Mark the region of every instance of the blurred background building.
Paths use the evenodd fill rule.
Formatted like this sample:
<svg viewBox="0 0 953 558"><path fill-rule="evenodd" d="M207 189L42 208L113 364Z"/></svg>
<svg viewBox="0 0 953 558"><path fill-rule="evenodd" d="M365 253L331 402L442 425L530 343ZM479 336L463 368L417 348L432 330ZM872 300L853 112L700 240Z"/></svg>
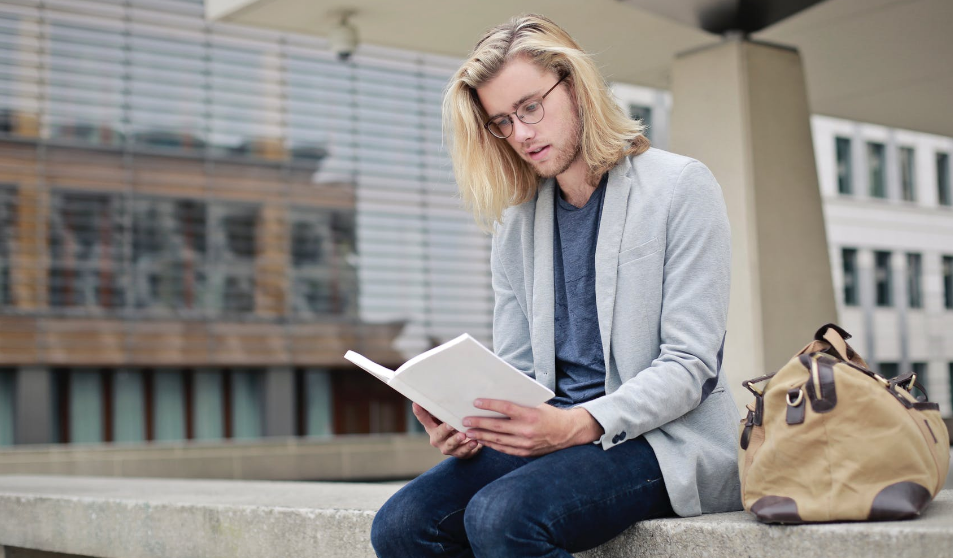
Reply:
<svg viewBox="0 0 953 558"><path fill-rule="evenodd" d="M489 345L493 297L489 283L488 240L459 207L449 162L441 148L440 104L443 87L458 62L455 58L366 45L343 63L320 38L204 20L202 0L3 0L0 14L0 445L201 441L205 444L279 436L304 438L417 430L406 401L340 357L349 348L389 366L466 331ZM953 139L815 115L811 124L840 321L854 334L858 349L887 376L913 368L950 417L953 379L953 212L950 180ZM655 146L668 148L671 95L663 90L616 83L614 91L629 112L647 123Z"/></svg>

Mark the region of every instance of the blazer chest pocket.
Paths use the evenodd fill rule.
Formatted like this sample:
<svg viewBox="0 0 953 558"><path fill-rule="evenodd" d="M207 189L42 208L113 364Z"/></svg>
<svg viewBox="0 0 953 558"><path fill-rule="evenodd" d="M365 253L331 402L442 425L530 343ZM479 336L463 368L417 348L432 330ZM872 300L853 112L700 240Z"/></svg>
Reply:
<svg viewBox="0 0 953 558"><path fill-rule="evenodd" d="M624 250L619 253L618 264L619 267L646 257L661 251L661 244L657 236L647 242L630 249Z"/></svg>

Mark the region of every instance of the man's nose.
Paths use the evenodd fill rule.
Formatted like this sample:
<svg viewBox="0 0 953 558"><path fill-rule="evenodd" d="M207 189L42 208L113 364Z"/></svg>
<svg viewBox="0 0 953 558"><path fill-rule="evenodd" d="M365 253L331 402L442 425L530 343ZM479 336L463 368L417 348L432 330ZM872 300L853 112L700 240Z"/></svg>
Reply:
<svg viewBox="0 0 953 558"><path fill-rule="evenodd" d="M516 143L522 143L535 137L535 131L534 127L523 122L517 118L513 122L513 132L511 136Z"/></svg>

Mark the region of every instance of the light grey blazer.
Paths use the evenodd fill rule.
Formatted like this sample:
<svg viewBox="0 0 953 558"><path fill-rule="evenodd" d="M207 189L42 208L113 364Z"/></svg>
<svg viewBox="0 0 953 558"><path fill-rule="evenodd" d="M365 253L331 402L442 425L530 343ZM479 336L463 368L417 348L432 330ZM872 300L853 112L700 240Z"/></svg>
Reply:
<svg viewBox="0 0 953 558"><path fill-rule="evenodd" d="M730 275L730 231L721 189L709 169L698 161L653 148L640 155L625 158L610 171L595 254L597 312L607 372L604 397L582 404L606 430L599 442L605 450L643 434L658 458L674 512L681 516L741 509L737 463L738 413L720 372L727 317ZM535 199L508 209L493 236L491 256L492 282L495 295L493 334L495 352L512 365L555 390L553 239L555 180L544 180Z"/></svg>

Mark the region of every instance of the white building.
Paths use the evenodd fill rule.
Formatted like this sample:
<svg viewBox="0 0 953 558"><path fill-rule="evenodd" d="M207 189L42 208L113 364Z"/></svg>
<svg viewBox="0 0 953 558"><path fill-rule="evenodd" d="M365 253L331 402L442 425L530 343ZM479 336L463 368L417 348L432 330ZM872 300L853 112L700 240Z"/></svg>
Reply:
<svg viewBox="0 0 953 558"><path fill-rule="evenodd" d="M812 129L831 263L841 325L854 335L854 345L874 368L887 375L913 370L946 417L953 413L953 327L953 206L951 202L951 161L953 138L902 130L821 116L812 116Z"/></svg>

